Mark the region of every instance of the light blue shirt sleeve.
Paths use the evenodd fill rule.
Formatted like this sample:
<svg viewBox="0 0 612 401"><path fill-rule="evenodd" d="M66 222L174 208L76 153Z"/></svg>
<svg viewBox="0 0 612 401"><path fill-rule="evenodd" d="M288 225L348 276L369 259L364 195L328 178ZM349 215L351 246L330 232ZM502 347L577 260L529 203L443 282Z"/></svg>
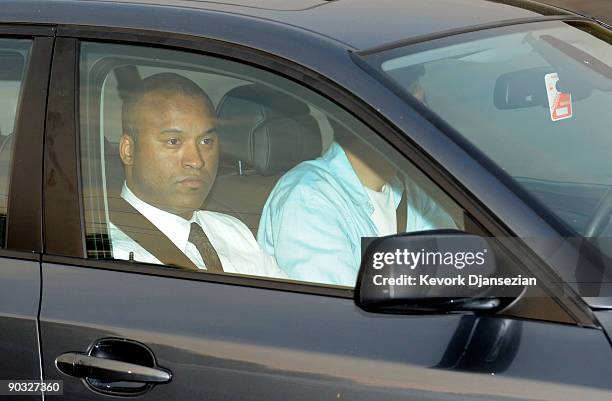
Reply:
<svg viewBox="0 0 612 401"><path fill-rule="evenodd" d="M354 245L347 236L347 221L324 195L319 196L311 191L305 193L299 189L293 189L286 197L282 196L272 197L264 209L258 233L258 241L264 250L275 257L279 266L293 279L304 281L349 286L355 285L359 262L354 257Z"/></svg>
<svg viewBox="0 0 612 401"><path fill-rule="evenodd" d="M408 221L406 226L408 232L417 231L421 231L437 229L453 229L458 228L456 224L447 212L434 201L429 195L410 179L405 179L404 184L408 195L407 204L408 210L407 217Z"/></svg>

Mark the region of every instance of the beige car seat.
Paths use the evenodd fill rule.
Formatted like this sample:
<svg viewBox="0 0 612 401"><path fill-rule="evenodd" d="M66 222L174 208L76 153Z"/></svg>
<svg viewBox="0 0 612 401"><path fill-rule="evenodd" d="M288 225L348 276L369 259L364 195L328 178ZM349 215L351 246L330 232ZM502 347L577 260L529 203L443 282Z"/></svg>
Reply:
<svg viewBox="0 0 612 401"><path fill-rule="evenodd" d="M263 206L277 181L284 173L302 161L312 159L321 155L322 142L320 129L307 104L287 94L259 84L250 84L231 89L221 100L217 108L221 149L221 160L219 173L214 186L204 206L205 209L233 215L241 220L256 234Z"/></svg>

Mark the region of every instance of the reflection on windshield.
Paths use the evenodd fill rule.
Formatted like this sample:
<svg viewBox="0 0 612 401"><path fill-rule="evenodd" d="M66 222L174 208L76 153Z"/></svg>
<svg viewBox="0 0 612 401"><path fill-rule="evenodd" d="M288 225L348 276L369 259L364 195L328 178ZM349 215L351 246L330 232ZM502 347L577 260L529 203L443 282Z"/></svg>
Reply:
<svg viewBox="0 0 612 401"><path fill-rule="evenodd" d="M427 107L452 126L524 187L548 209L580 235L597 236L612 236L609 202L603 202L612 192L612 166L609 161L612 144L612 48L609 37L602 40L603 30L596 29L598 37L592 35L589 29L578 29L563 22L555 21L514 26L445 38L410 47L399 48L370 56L368 60L404 90L414 95L414 71L419 70L418 87L422 89ZM583 28L590 24L580 23Z"/></svg>

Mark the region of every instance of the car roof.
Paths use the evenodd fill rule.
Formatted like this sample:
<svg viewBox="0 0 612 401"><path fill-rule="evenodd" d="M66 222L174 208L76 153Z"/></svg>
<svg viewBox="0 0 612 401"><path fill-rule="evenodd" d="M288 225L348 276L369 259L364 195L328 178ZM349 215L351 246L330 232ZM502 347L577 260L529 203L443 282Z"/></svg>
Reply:
<svg viewBox="0 0 612 401"><path fill-rule="evenodd" d="M173 23L176 31L185 30L185 24L199 24L196 18L177 22L160 18L160 7L197 10L245 16L254 19L270 21L300 29L304 32L334 40L353 49L361 50L393 42L450 30L517 19L568 14L563 10L526 0L303 0L236 0L214 1L184 0L55 0L51 1L13 0L0 1L4 10L0 18L9 21L42 22L53 23L78 23L80 17L87 16L89 7L96 6L98 10L128 5L137 17L145 20L149 12L153 18L149 21L157 21L157 25L148 23L149 29L173 30ZM102 25L116 26L114 21L99 18L98 23ZM61 18L53 16L53 8L62 7ZM28 14L34 21L28 21L24 19Z"/></svg>

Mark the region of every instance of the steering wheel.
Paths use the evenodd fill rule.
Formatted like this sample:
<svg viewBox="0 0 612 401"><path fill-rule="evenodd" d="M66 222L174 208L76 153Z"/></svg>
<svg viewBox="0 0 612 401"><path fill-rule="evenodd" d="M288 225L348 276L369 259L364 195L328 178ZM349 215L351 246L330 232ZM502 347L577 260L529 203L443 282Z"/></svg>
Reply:
<svg viewBox="0 0 612 401"><path fill-rule="evenodd" d="M586 226L584 233L584 237L596 237L600 235L608 225L610 221L610 216L612 213L612 188L607 191L602 200L599 204L597 209Z"/></svg>

